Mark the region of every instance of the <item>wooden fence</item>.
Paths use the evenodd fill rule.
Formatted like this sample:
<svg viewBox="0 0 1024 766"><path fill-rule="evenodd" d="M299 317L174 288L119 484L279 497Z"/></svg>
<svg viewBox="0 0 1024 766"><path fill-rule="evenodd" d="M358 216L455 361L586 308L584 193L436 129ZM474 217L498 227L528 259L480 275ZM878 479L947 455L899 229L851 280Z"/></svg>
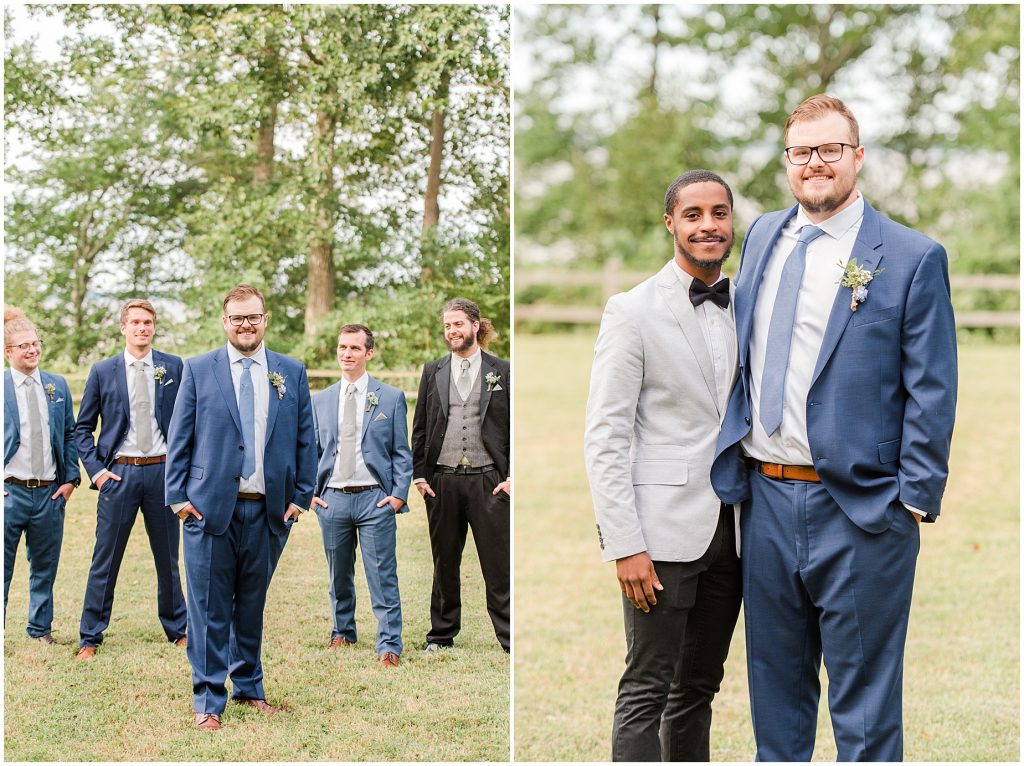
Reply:
<svg viewBox="0 0 1024 766"><path fill-rule="evenodd" d="M651 276L651 272L629 271L622 269L621 262L611 258L601 271L530 269L516 270L515 283L517 289L534 286L601 287L601 305L557 305L549 303L517 304L514 311L516 323L532 321L568 324L599 324L602 315L604 303L614 294L630 288ZM981 290L1017 292L1020 286L1018 275L971 275L955 274L950 277L952 291ZM1005 311L969 311L955 312L957 327L970 328L1020 327L1020 311Z"/></svg>

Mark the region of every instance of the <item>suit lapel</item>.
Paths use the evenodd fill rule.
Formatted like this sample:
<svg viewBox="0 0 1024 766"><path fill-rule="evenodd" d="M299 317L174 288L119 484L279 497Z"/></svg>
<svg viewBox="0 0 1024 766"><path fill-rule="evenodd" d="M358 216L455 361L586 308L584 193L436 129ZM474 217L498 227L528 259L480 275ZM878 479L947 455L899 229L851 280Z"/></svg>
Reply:
<svg viewBox="0 0 1024 766"><path fill-rule="evenodd" d="M491 399L493 387L486 384L486 375L490 373L500 376L498 369L490 355L481 351L482 363L478 382L480 386L481 396L481 423L484 419Z"/></svg>
<svg viewBox="0 0 1024 766"><path fill-rule="evenodd" d="M269 378L270 374L277 373L284 377L281 367L279 355L266 349L267 367L267 377L263 384L269 387L269 398L265 439L265 445L269 444L280 405L281 399L276 388L272 384ZM253 381L254 388L260 384L257 380ZM285 380L286 390L289 382Z"/></svg>
<svg viewBox="0 0 1024 766"><path fill-rule="evenodd" d="M691 301L681 282L675 273L673 263L669 261L659 273L656 283L660 292L689 345L708 390L711 400L718 406L713 366L702 331L700 327Z"/></svg>
<svg viewBox="0 0 1024 766"><path fill-rule="evenodd" d="M43 395L47 406L47 410L49 425L49 434L51 446L53 450L55 461L57 458L57 454L59 444L58 439L58 425L56 422L55 412L57 405L56 401L59 397L60 393L56 378L48 373L40 371L40 379L43 385ZM52 397L46 391L46 385L54 385L54 393Z"/></svg>
<svg viewBox="0 0 1024 766"><path fill-rule="evenodd" d="M239 434L243 433L230 369L230 359L224 346L215 352L213 363L214 376L223 398L230 416Z"/></svg>
<svg viewBox="0 0 1024 766"><path fill-rule="evenodd" d="M154 368L155 398L153 411L155 420L160 424L163 404L162 390L163 386L161 382L155 380L155 369L163 365L163 355L154 350L152 355Z"/></svg>
<svg viewBox="0 0 1024 766"><path fill-rule="evenodd" d="M130 418L131 404L127 386L126 367L123 352L116 355L113 360L114 384L126 419L130 424Z"/></svg>
<svg viewBox="0 0 1024 766"><path fill-rule="evenodd" d="M339 399L341 388L341 380L325 389L324 393L326 429L327 439L323 445L324 453L336 454L339 432Z"/></svg>
<svg viewBox="0 0 1024 766"><path fill-rule="evenodd" d="M5 429L9 429L10 438L5 438L5 442L14 445L10 454L5 454L5 463L10 461L20 442L20 421L12 373L8 368L4 373Z"/></svg>
<svg viewBox="0 0 1024 766"><path fill-rule="evenodd" d="M741 315L737 317L737 329L739 358L746 365L749 348L749 342L758 294L764 271L780 235L787 222L795 215L798 206L794 205L778 220L773 228L769 230L765 244L759 252L751 252L748 257L753 256L755 260L752 273L744 266L742 275L743 279L742 289L745 294L744 307Z"/></svg>
<svg viewBox="0 0 1024 766"><path fill-rule="evenodd" d="M360 442L361 444L365 439L369 425L376 413L377 409L377 405L370 405L369 398L370 393L374 393L378 398L379 405L379 400L381 385L379 381L369 377L367 387L367 405L364 409L361 435Z"/></svg>
<svg viewBox="0 0 1024 766"><path fill-rule="evenodd" d="M851 288L839 286L836 294L811 381L812 387L826 365L851 319L853 312L850 307ZM882 259L882 254L879 250L882 244L878 214L864 201L864 217L851 253L851 259L856 258L858 265L872 272L877 269Z"/></svg>
<svg viewBox="0 0 1024 766"><path fill-rule="evenodd" d="M442 358L435 374L435 382L438 392L440 405L445 418L448 419L451 367L451 354L449 354Z"/></svg>

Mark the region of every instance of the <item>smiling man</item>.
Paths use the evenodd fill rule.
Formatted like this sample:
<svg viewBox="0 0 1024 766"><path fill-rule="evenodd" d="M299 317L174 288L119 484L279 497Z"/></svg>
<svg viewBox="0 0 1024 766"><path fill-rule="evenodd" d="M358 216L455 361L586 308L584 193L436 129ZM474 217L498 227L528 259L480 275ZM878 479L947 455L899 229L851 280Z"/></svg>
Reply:
<svg viewBox="0 0 1024 766"><path fill-rule="evenodd" d="M921 521L936 521L946 481L957 386L956 340L945 252L938 243L879 214L858 193L856 180L865 156L856 119L840 100L820 94L799 105L786 122L783 161L796 206L759 217L747 231L736 289L740 377L731 397L712 474L715 490L727 502L743 502L741 521L748 680L758 760L807 761L813 752L820 687L819 666L823 655L829 678L829 704L840 761L895 761L903 759L902 671Z"/></svg>
<svg viewBox="0 0 1024 766"><path fill-rule="evenodd" d="M711 702L719 688L740 602L740 573L733 507L722 505L711 487L709 475L721 419L736 375L736 338L729 280L720 275L733 243L732 193L725 181L707 170L693 170L678 177L666 192L664 222L674 240L675 256L657 274L626 293L613 296L606 305L596 346L587 411L584 448L603 560L615 562L624 613L627 650L626 667L619 684L612 735L613 761L709 761L710 753Z"/></svg>
<svg viewBox="0 0 1024 766"><path fill-rule="evenodd" d="M91 488L98 491L96 539L86 587L80 626L80 643L76 659L91 660L104 638L104 631L110 623L117 579L132 528L141 509L156 571L158 617L167 640L179 646L186 646L186 608L178 568L179 524L164 503L164 474L169 424L182 374L182 359L153 349L157 313L150 301L137 299L126 302L120 312L120 331L125 340L125 350L93 366L87 380L74 436L83 465L92 478ZM103 421L98 440L93 435L99 420Z"/></svg>

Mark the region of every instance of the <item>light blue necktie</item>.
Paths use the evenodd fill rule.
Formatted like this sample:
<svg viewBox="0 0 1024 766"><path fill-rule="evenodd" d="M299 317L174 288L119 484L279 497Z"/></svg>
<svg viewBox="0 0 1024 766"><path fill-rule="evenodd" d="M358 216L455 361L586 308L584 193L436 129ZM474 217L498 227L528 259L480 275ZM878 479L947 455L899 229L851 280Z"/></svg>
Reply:
<svg viewBox="0 0 1024 766"><path fill-rule="evenodd" d="M784 265L772 313L767 340L765 361L761 384L759 419L767 435L771 436L782 424L786 373L788 369L794 322L799 292L805 267L807 249L809 244L823 234L823 230L817 227L805 225L801 229L799 240Z"/></svg>
<svg viewBox="0 0 1024 766"><path fill-rule="evenodd" d="M244 357L241 361L243 368L240 382L239 403L239 410L241 419L244 450L242 477L247 478L254 474L256 469L255 460L255 410L254 391L250 368L255 360Z"/></svg>

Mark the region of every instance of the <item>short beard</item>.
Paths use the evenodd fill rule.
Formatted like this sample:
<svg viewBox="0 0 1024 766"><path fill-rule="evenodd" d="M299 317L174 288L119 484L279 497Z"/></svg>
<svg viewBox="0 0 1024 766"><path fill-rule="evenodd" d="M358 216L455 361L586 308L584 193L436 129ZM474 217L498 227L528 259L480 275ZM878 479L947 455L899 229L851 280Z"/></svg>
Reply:
<svg viewBox="0 0 1024 766"><path fill-rule="evenodd" d="M805 211L817 215L821 215L833 213L851 198L855 188L855 184L845 189L837 188L835 192L813 200L798 192L791 183L791 191L798 202Z"/></svg>
<svg viewBox="0 0 1024 766"><path fill-rule="evenodd" d="M682 242L676 241L676 247L677 253L688 263L698 269L703 270L721 266L728 258L731 253L733 244L731 241L721 258L712 260L703 260L698 258L688 251Z"/></svg>
<svg viewBox="0 0 1024 766"><path fill-rule="evenodd" d="M472 348L475 342L475 337L471 335L469 336L461 336L463 339L454 345L446 336L445 341L450 351L457 353L466 351Z"/></svg>
<svg viewBox="0 0 1024 766"><path fill-rule="evenodd" d="M248 353L257 350L262 342L262 338L256 340L254 343L243 345L240 339L234 338L229 338L230 343L239 351L243 353Z"/></svg>

